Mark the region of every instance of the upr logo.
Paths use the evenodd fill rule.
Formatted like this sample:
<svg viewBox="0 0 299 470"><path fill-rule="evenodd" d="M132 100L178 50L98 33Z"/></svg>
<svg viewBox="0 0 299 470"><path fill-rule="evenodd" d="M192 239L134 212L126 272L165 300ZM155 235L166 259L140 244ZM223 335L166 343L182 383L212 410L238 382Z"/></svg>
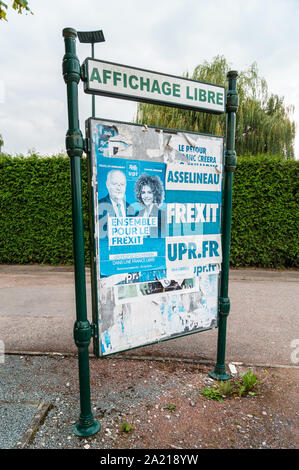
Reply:
<svg viewBox="0 0 299 470"><path fill-rule="evenodd" d="M293 339L290 344L290 345L291 348L295 348L291 354L291 362L295 364L298 364L299 362L299 339Z"/></svg>
<svg viewBox="0 0 299 470"><path fill-rule="evenodd" d="M126 283L129 283L134 281L138 281L140 277L140 274L142 273L137 272L135 273L131 273L127 274L125 279Z"/></svg>

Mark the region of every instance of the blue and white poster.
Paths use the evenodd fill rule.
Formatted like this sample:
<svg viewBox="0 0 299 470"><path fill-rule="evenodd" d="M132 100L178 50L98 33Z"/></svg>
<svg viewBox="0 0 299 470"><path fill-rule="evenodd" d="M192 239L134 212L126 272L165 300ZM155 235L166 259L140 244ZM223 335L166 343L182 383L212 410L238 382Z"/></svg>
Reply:
<svg viewBox="0 0 299 470"><path fill-rule="evenodd" d="M102 182L98 190L98 210L100 245L100 270L102 278L120 273L127 273L139 271L149 271L165 269L165 221L166 217L165 190L165 164L158 162L151 162L134 160L116 159L99 156L97 160L97 172Z"/></svg>
<svg viewBox="0 0 299 470"><path fill-rule="evenodd" d="M223 138L173 130L151 128L139 125L93 119L88 121L88 132L91 139L91 157L94 216L94 236L96 251L97 280L100 340L101 355L106 355L217 326L219 272L222 260L221 241L221 213L223 162Z"/></svg>

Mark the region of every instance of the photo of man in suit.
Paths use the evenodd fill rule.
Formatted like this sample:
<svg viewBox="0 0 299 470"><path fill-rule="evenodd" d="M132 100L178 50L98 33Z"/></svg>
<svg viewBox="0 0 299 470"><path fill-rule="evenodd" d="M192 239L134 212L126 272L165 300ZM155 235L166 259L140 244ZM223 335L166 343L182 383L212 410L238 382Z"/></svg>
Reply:
<svg viewBox="0 0 299 470"><path fill-rule="evenodd" d="M107 236L107 226L108 216L113 217L120 217L135 216L135 209L126 200L126 177L123 171L119 170L112 170L107 173L106 185L108 192L106 196L99 200L99 212L100 232L100 236L103 237Z"/></svg>

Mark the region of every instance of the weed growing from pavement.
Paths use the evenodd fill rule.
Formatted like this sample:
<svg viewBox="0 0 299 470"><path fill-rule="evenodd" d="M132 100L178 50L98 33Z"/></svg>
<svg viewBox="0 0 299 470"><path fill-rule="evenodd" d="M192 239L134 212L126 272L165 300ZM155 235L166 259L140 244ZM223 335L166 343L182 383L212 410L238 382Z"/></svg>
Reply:
<svg viewBox="0 0 299 470"><path fill-rule="evenodd" d="M209 399L215 400L221 402L223 401L222 396L219 390L219 386L218 383L216 387L208 387L201 391L200 390L200 394L204 396Z"/></svg>
<svg viewBox="0 0 299 470"><path fill-rule="evenodd" d="M132 430L132 429L131 425L123 421L121 423L121 429L120 427L121 432L128 433Z"/></svg>
<svg viewBox="0 0 299 470"><path fill-rule="evenodd" d="M172 403L170 404L165 408L169 411L172 412L174 412L176 408L176 405Z"/></svg>
<svg viewBox="0 0 299 470"><path fill-rule="evenodd" d="M222 381L218 383L213 387L207 387L199 392L208 399L216 400L217 401L222 402L224 398L235 396L255 396L258 392L258 387L262 384L263 380L261 382L256 375L252 373L251 368L241 376L241 382L235 379L231 379L227 381ZM265 375L267 372L265 369Z"/></svg>
<svg viewBox="0 0 299 470"><path fill-rule="evenodd" d="M218 385L221 396L230 396L234 394L235 392L235 384L230 380L223 382L222 380L219 385Z"/></svg>
<svg viewBox="0 0 299 470"><path fill-rule="evenodd" d="M242 375L242 382L237 382L237 384L239 388L238 392L240 397L246 394L253 395L256 393L254 391L259 383L259 381L256 375L252 373L252 372L249 368L248 372Z"/></svg>

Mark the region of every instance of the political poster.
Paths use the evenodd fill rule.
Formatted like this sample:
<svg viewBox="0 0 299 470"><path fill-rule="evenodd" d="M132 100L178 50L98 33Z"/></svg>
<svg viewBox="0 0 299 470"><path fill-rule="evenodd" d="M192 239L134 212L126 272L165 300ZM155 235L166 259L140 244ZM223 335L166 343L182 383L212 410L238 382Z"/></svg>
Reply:
<svg viewBox="0 0 299 470"><path fill-rule="evenodd" d="M93 218L96 267L96 283L99 317L100 354L105 355L212 328L217 326L219 272L222 260L221 241L221 212L223 161L223 138L176 130L163 129L106 120L90 119L87 123L87 135L90 140L91 185L94 213Z"/></svg>
<svg viewBox="0 0 299 470"><path fill-rule="evenodd" d="M117 273L160 270L165 268L165 235L161 233L165 225L165 163L118 159L99 156L97 160L97 172L101 177L102 183L98 190L98 210L100 253L100 277L110 276Z"/></svg>

